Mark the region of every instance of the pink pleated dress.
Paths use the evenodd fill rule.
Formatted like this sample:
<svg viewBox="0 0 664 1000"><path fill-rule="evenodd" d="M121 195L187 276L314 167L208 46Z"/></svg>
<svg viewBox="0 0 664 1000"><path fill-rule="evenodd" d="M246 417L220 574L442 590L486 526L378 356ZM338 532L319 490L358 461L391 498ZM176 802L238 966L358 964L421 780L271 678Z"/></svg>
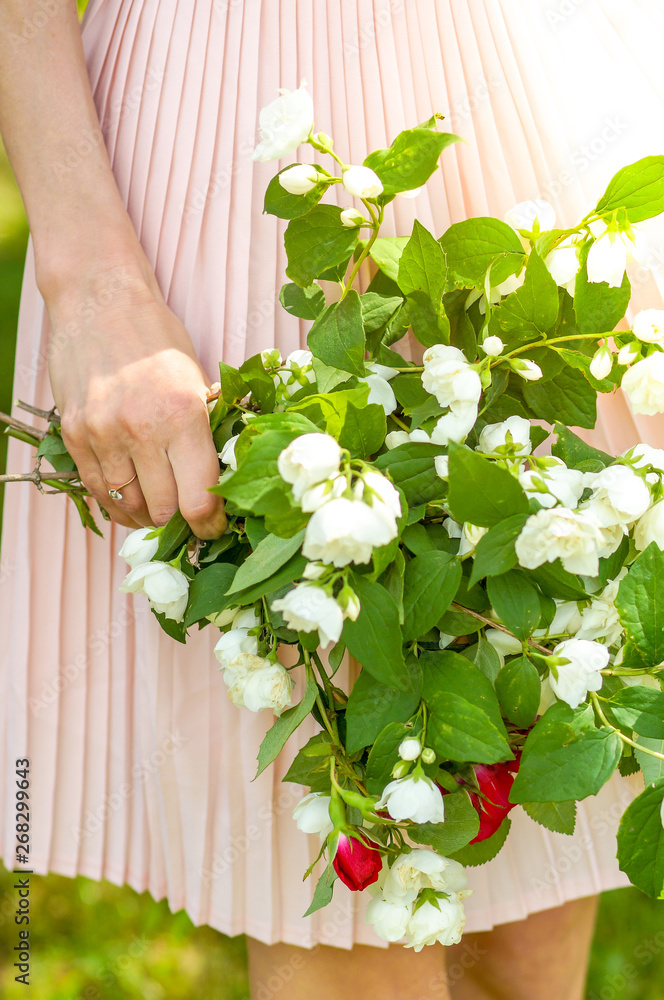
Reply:
<svg viewBox="0 0 664 1000"><path fill-rule="evenodd" d="M293 89L306 79L314 98L317 127L331 134L342 157L352 163L438 110L447 116L443 126L468 140L444 152L440 170L417 200L396 199L385 231L408 233L415 215L438 236L451 223L476 214L501 215L518 201L542 196L554 204L561 225L571 225L593 204L619 166L660 150L664 119L664 10L657 0L248 0L92 0L82 28L92 87L117 183L167 301L186 325L212 381L219 358L233 364L273 344L284 354L304 345L307 330L280 308L277 295L284 278L283 223L262 213L263 190L279 164L252 164L258 113L283 87ZM258 746L273 718L232 706L212 651L218 631L193 632L186 648L164 636L141 599L118 592L127 568L116 554L127 531L107 524L103 541L83 531L71 502L18 484L7 489L2 555L0 713L0 847L7 867L14 867L13 761L26 755L32 761L33 869L127 883L228 934L247 933L265 942L384 945L363 922L363 901L338 884L333 905L304 920L314 886L301 878L319 843L297 831L291 817L301 787L282 783L288 755L252 783ZM627 882L614 861L617 818L634 794L634 783L614 777L597 797L581 803L574 836L551 834L516 807L507 844L495 861L469 872L468 929L478 931ZM14 396L46 407L53 405L47 377L48 328L29 252L22 299ZM639 439L662 446L664 423L633 416L621 394L603 401L596 443L617 453ZM664 271L636 275L634 306L663 306ZM8 464L13 471L31 468L30 449L12 442ZM653 222L649 238L656 261L664 261L664 229ZM300 728L294 742L301 746L313 732L313 725Z"/></svg>

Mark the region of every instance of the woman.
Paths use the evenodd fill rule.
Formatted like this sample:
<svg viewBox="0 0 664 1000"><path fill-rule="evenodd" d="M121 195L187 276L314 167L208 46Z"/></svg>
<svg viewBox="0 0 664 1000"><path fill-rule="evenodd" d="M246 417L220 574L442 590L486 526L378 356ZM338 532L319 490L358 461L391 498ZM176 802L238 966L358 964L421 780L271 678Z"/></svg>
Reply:
<svg viewBox="0 0 664 1000"><path fill-rule="evenodd" d="M90 0L81 43L74 0L3 0L0 6L0 123L33 229L21 310L15 396L46 408L57 402L65 439L87 486L114 517L102 540L82 531L70 502L42 498L27 485L7 492L3 549L3 786L5 863L12 867L13 758L31 757L34 870L103 877L146 890L229 934L248 933L254 996L335 998L372 988L382 999L431 997L569 1000L581 997L598 890L626 884L614 861L616 823L633 792L617 777L593 800L580 804L575 837L550 834L517 808L507 845L495 861L471 872L467 936L454 951L429 948L417 956L397 946L382 950L349 892L337 891L333 905L305 920L312 887L301 882L302 859L316 852L291 821L296 786L280 783L286 760L251 784L256 751L269 720L239 712L229 703L213 659L211 629L192 637L185 650L164 636L145 608L117 591L126 567L116 556L127 526L162 524L178 506L200 538L217 537L226 526L221 502L205 489L217 480L218 462L206 422L205 395L220 357L233 364L274 343L284 354L303 345L306 331L277 306L285 266L281 222L261 214L263 191L277 164L251 164L258 111L283 87L294 88L306 78L314 97L317 127L330 133L350 163L438 109L468 142L444 153L441 170L415 202L398 200L388 225L407 233L415 215L436 233L467 215L502 214L519 200L540 196L554 203L561 224L574 223L619 166L653 152L664 117L664 85L658 72L664 17L655 0L193 0ZM657 426L631 416L621 396L605 401L597 443L617 453L638 438L657 443ZM658 305L657 286L650 277L635 288L643 303ZM29 468L30 451L15 443L10 451L11 468ZM110 501L108 488L122 485L122 500Z"/></svg>

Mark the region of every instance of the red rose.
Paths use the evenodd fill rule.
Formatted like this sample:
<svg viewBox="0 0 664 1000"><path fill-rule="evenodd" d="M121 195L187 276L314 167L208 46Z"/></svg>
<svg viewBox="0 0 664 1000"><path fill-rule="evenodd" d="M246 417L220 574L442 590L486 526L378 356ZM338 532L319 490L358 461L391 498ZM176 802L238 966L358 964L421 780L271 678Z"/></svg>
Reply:
<svg viewBox="0 0 664 1000"><path fill-rule="evenodd" d="M377 881L382 868L382 856L378 850L367 847L363 842L354 837L348 837L341 832L339 839L337 851L332 865L341 880L350 890L359 891Z"/></svg>
<svg viewBox="0 0 664 1000"><path fill-rule="evenodd" d="M471 800L480 818L479 832L471 843L483 841L494 834L514 805L509 799L509 794L520 763L520 752L515 760L489 765L475 765L474 770L481 795L470 792Z"/></svg>

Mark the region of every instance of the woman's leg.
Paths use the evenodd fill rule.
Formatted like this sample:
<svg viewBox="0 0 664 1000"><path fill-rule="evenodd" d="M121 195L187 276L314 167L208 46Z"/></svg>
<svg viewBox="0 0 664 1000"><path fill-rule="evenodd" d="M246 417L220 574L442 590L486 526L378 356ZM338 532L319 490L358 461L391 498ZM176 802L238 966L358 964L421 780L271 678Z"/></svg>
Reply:
<svg viewBox="0 0 664 1000"><path fill-rule="evenodd" d="M464 935L463 943L447 950L447 968L452 1000L582 1000L597 908L597 896L569 902L560 907L536 913L521 921L497 926L490 932ZM475 948L475 961L463 963L463 948Z"/></svg>
<svg viewBox="0 0 664 1000"><path fill-rule="evenodd" d="M393 945L386 949L357 944L351 951L320 945L311 950L283 944L268 946L250 938L248 942L251 1000L354 1000L360 996L373 1000L450 1000L445 971L445 949L439 945L424 948L418 955L400 945Z"/></svg>

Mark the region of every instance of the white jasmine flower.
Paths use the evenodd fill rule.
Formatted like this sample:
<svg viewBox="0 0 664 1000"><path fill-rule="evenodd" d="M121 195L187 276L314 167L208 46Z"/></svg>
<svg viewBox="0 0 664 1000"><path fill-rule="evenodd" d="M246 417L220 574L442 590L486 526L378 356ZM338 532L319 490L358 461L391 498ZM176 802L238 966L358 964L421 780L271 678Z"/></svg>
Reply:
<svg viewBox="0 0 664 1000"><path fill-rule="evenodd" d="M398 753L402 760L407 761L414 761L420 756L422 747L420 741L415 737L406 737L400 744L398 748Z"/></svg>
<svg viewBox="0 0 664 1000"><path fill-rule="evenodd" d="M383 185L379 177L371 168L363 166L351 166L343 171L342 178L342 182L344 187L349 194L362 199L372 199L378 197L383 191Z"/></svg>
<svg viewBox="0 0 664 1000"><path fill-rule="evenodd" d="M481 348L487 356L494 357L499 357L504 348L504 344L500 337L494 335L486 338L480 345Z"/></svg>
<svg viewBox="0 0 664 1000"><path fill-rule="evenodd" d="M564 287L573 297L576 277L580 267L578 249L573 243L571 238L568 238L547 255L544 262L556 284L560 287Z"/></svg>
<svg viewBox="0 0 664 1000"><path fill-rule="evenodd" d="M532 231L537 221L540 231L547 231L553 229L555 225L555 208L547 201L540 198L521 202L516 205L505 214L504 221L514 229Z"/></svg>
<svg viewBox="0 0 664 1000"><path fill-rule="evenodd" d="M624 453L624 456L631 456L632 465L637 468L642 468L650 466L659 471L664 473L664 450L655 448L645 443L639 443Z"/></svg>
<svg viewBox="0 0 664 1000"><path fill-rule="evenodd" d="M277 463L280 476L287 482L291 484L296 501L299 501L306 490L328 478L338 471L341 455L341 449L337 441L326 433L307 433L298 437L280 453Z"/></svg>
<svg viewBox="0 0 664 1000"><path fill-rule="evenodd" d="M545 635L549 635L553 636L565 634L572 634L577 633L581 626L581 614L579 611L577 602L569 601L555 600L556 610L553 618L549 626L544 629L538 629L532 634L537 637Z"/></svg>
<svg viewBox="0 0 664 1000"><path fill-rule="evenodd" d="M607 346L601 346L592 359L589 366L589 370L592 376L599 380L605 379L611 372L613 365L613 354Z"/></svg>
<svg viewBox="0 0 664 1000"><path fill-rule="evenodd" d="M530 360L518 359L512 359L511 365L521 377L529 381L535 381L541 379L543 375L541 368L534 362Z"/></svg>
<svg viewBox="0 0 664 1000"><path fill-rule="evenodd" d="M620 350L618 354L618 363L621 365L630 365L635 361L639 354L639 346L633 341L624 345Z"/></svg>
<svg viewBox="0 0 664 1000"><path fill-rule="evenodd" d="M621 387L627 395L634 413L652 415L664 412L664 352L658 350L630 367L624 374L622 378Z"/></svg>
<svg viewBox="0 0 664 1000"><path fill-rule="evenodd" d="M395 377L401 373L395 369L377 362L367 362L366 367L369 371L380 376L388 382L395 378Z"/></svg>
<svg viewBox="0 0 664 1000"><path fill-rule="evenodd" d="M340 214L340 220L346 228L357 228L363 225L369 225L368 220L358 211L352 208L344 209Z"/></svg>
<svg viewBox="0 0 664 1000"><path fill-rule="evenodd" d="M448 898L438 898L435 903L427 901L414 911L407 928L407 947L412 947L416 953L421 951L423 947L437 943L449 946L460 942L465 924L465 913L461 898L458 894L453 894Z"/></svg>
<svg viewBox="0 0 664 1000"><path fill-rule="evenodd" d="M237 471L237 460L235 454L235 448L240 434L236 434L231 437L224 445L219 455L220 461L228 466L233 471Z"/></svg>
<svg viewBox="0 0 664 1000"><path fill-rule="evenodd" d="M458 553L461 556L473 551L483 536L487 533L488 528L474 525L469 522L463 522L461 537Z"/></svg>
<svg viewBox="0 0 664 1000"><path fill-rule="evenodd" d="M648 510L651 504L651 498L649 488L642 478L630 468L624 465L610 465L598 473L585 473L584 485L592 489L592 513L603 527L612 527L618 523L626 534L628 527Z"/></svg>
<svg viewBox="0 0 664 1000"><path fill-rule="evenodd" d="M444 821L444 803L440 790L434 782L425 776L408 776L391 781L385 786L380 800L376 806L376 811L386 809L391 817L397 821L409 819L417 823L436 823Z"/></svg>
<svg viewBox="0 0 664 1000"><path fill-rule="evenodd" d="M120 591L126 593L142 593L146 595L152 608L166 617L177 622L182 621L188 601L189 580L180 570L164 562L152 561L139 564L131 570L120 587Z"/></svg>
<svg viewBox="0 0 664 1000"><path fill-rule="evenodd" d="M256 656L258 651L258 641L255 635L249 636L249 628L234 628L222 634L214 649L215 655L223 670L232 670L243 654Z"/></svg>
<svg viewBox="0 0 664 1000"><path fill-rule="evenodd" d="M380 405L388 416L397 408L397 401L393 390L388 381L379 374L374 373L366 377L360 378L357 380L369 386L368 404L374 403Z"/></svg>
<svg viewBox="0 0 664 1000"><path fill-rule="evenodd" d="M589 640L601 640L608 646L612 646L620 640L624 632L615 603L620 583L628 571L625 567L614 580L609 581L600 594L592 600L589 606L584 609L581 615L581 624L575 638Z"/></svg>
<svg viewBox="0 0 664 1000"><path fill-rule="evenodd" d="M400 518L402 511L400 494L388 478L377 472L370 471L365 473L362 480L364 488L361 497L374 508L380 509L379 504L385 505L392 519Z"/></svg>
<svg viewBox="0 0 664 1000"><path fill-rule="evenodd" d="M587 256L587 272L589 282L605 282L611 287L621 287L627 264L634 260L643 268L650 266L651 257L642 234L633 228L632 233L609 231L604 222L591 227L596 235L603 226L604 232L593 243Z"/></svg>
<svg viewBox="0 0 664 1000"><path fill-rule="evenodd" d="M427 432L420 428L416 428L409 433L409 440L416 443L430 443L431 439Z"/></svg>
<svg viewBox="0 0 664 1000"><path fill-rule="evenodd" d="M298 829L307 834L318 834L324 841L334 828L334 826L330 819L329 809L331 797L319 792L313 792L304 796L294 809L293 816Z"/></svg>
<svg viewBox="0 0 664 1000"><path fill-rule="evenodd" d="M496 452L498 448L509 446L510 450L521 455L529 454L532 450L532 444L530 438L530 432L531 428L530 421L517 415L513 415L500 422L486 425L480 434L477 450L487 454Z"/></svg>
<svg viewBox="0 0 664 1000"><path fill-rule="evenodd" d="M398 857L387 871L383 885L383 894L386 899L401 904L414 902L422 889L428 889L443 892L459 892L464 890L468 884L465 869L458 862L426 849L415 849Z"/></svg>
<svg viewBox="0 0 664 1000"><path fill-rule="evenodd" d="M659 501L638 520L634 532L634 541L636 549L641 551L647 548L652 542L656 543L659 549L664 551L664 501Z"/></svg>
<svg viewBox="0 0 664 1000"><path fill-rule="evenodd" d="M301 498L300 503L301 509L305 512L312 512L316 510L325 503L332 499L340 497L345 491L347 487L347 482L346 477L340 474L336 474L304 491Z"/></svg>
<svg viewBox="0 0 664 1000"><path fill-rule="evenodd" d="M319 579L323 576L327 569L325 565L321 563L309 562L303 571L302 575L304 579L314 580Z"/></svg>
<svg viewBox="0 0 664 1000"><path fill-rule="evenodd" d="M490 298L492 303L499 301L504 296L511 294L523 285L525 281L525 268L520 273L511 275L498 284L491 287L491 294ZM480 302L480 311L485 312L481 307Z"/></svg>
<svg viewBox="0 0 664 1000"><path fill-rule="evenodd" d="M312 365L313 357L311 351L298 349L289 354L279 371L273 372L273 379L278 392L288 398L308 384L315 382L315 375Z"/></svg>
<svg viewBox="0 0 664 1000"><path fill-rule="evenodd" d="M155 530L150 527L144 527L131 532L126 538L118 554L127 562L132 569L138 566L151 561L159 546L159 537L145 538Z"/></svg>
<svg viewBox="0 0 664 1000"><path fill-rule="evenodd" d="M521 655L523 651L523 643L515 637L498 629L488 628L485 631L485 638L493 647L498 654L502 666L504 666L506 656Z"/></svg>
<svg viewBox="0 0 664 1000"><path fill-rule="evenodd" d="M528 519L517 539L515 547L519 564L526 569L534 569L546 562L552 562L559 557L568 572L592 577L597 576L599 567L599 551L606 544L601 528L595 519L584 512L577 512L561 506L550 509L542 509Z"/></svg>
<svg viewBox="0 0 664 1000"><path fill-rule="evenodd" d="M339 498L326 503L313 514L305 530L305 538L301 553L308 559L321 561L341 567L353 562L357 564L369 562L374 548L389 543L397 534L396 523L392 520L394 527L375 509L361 501Z"/></svg>
<svg viewBox="0 0 664 1000"><path fill-rule="evenodd" d="M478 404L471 404L464 407L456 407L439 418L431 433L431 442L443 446L449 445L450 441L459 442L463 441L475 425L478 414Z"/></svg>
<svg viewBox="0 0 664 1000"><path fill-rule="evenodd" d="M376 897L370 901L367 907L365 917L366 923L373 927L376 934L382 939L389 942L397 942L405 935L412 913L412 904L404 904L391 901L381 897Z"/></svg>
<svg viewBox="0 0 664 1000"><path fill-rule="evenodd" d="M259 124L261 140L253 152L253 159L263 162L280 159L293 151L301 144L306 141L313 127L314 115L313 101L303 82L299 88L292 92L282 89L279 97L261 110L259 116Z"/></svg>
<svg viewBox="0 0 664 1000"><path fill-rule="evenodd" d="M534 469L521 471L517 477L527 496L534 498L544 507L554 507L558 501L565 507L575 508L584 490L584 474L578 470L568 469L563 460L555 459L555 464L548 465L545 470ZM554 458L550 458L549 462L554 462Z"/></svg>
<svg viewBox="0 0 664 1000"><path fill-rule="evenodd" d="M312 583L304 583L295 587L282 598L272 602L272 609L281 612L289 628L306 633L318 630L322 647L339 640L343 627L343 616L342 609L334 598L330 596L320 587Z"/></svg>
<svg viewBox="0 0 664 1000"><path fill-rule="evenodd" d="M239 609L238 606L233 606L225 609L219 612L208 615L206 617L211 623L217 627L222 628L229 624L231 624Z"/></svg>
<svg viewBox="0 0 664 1000"><path fill-rule="evenodd" d="M247 658L247 672L228 692L234 704L240 704L255 712L269 707L277 717L291 704L292 689L293 685L287 670L278 663L271 663L259 657Z"/></svg>
<svg viewBox="0 0 664 1000"><path fill-rule="evenodd" d="M421 186L413 189L397 192L397 196L406 199L413 199L419 196L425 189L425 185Z"/></svg>
<svg viewBox="0 0 664 1000"><path fill-rule="evenodd" d="M446 454L442 456L436 456L434 463L436 474L442 479L447 479L449 475L449 458Z"/></svg>
<svg viewBox="0 0 664 1000"><path fill-rule="evenodd" d="M462 352L458 349L447 345L435 345L424 353L424 370L421 377L424 388L436 398L441 406L448 406L455 410L463 410L470 405L476 405L480 399L482 388L478 372L470 366Z"/></svg>
<svg viewBox="0 0 664 1000"><path fill-rule="evenodd" d="M652 308L639 311L634 318L632 325L632 331L635 337L641 342L652 343L664 346L664 310L660 310Z"/></svg>
<svg viewBox="0 0 664 1000"><path fill-rule="evenodd" d="M319 181L319 175L315 166L308 164L296 164L278 175L280 185L289 193L293 195L303 195L308 193L314 189Z"/></svg>
<svg viewBox="0 0 664 1000"><path fill-rule="evenodd" d="M557 698L564 701L573 709L577 708L586 697L588 691L599 691L604 680L600 672L609 664L609 650L604 646L594 642L576 637L559 643L554 649L552 655L565 657L569 662L557 666L556 671L558 676L552 671L550 675L550 685Z"/></svg>

